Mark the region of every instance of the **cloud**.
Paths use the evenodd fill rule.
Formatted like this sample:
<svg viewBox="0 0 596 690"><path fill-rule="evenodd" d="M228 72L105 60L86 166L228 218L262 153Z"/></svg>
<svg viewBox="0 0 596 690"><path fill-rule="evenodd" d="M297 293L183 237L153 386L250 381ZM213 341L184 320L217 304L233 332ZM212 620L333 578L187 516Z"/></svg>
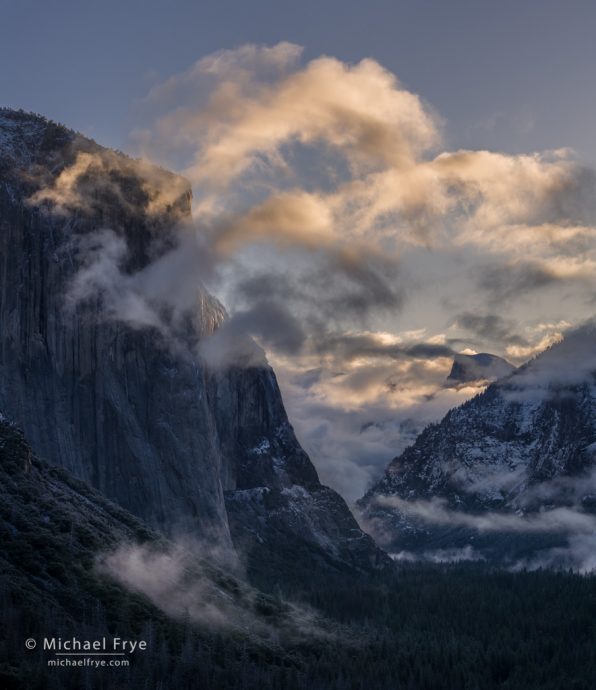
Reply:
<svg viewBox="0 0 596 690"><path fill-rule="evenodd" d="M322 355L330 355L345 363L363 359L376 360L383 358L391 360L406 360L410 359L431 360L450 358L455 354L454 348L445 343L428 342L420 341L408 342L400 336L379 332L343 332L335 333L327 331L318 338L314 338L313 350Z"/></svg>
<svg viewBox="0 0 596 690"><path fill-rule="evenodd" d="M224 570L209 563L202 555L210 556L214 555L197 543L181 540L167 545L121 544L111 551L98 556L95 566L98 572L110 577L131 591L142 594L169 616L212 630L223 630L249 636L260 641L277 643L281 640L328 637L335 632L314 611L294 603L269 600L244 582L230 558L230 554L226 554Z"/></svg>
<svg viewBox="0 0 596 690"><path fill-rule="evenodd" d="M408 501L395 496L380 496L376 498L377 505L390 507L411 518L418 519L428 524L455 527L464 527L483 532L554 533L582 533L589 534L596 531L596 517L573 508L559 507L526 514L498 512L469 513L450 509L446 500L438 497L428 500Z"/></svg>
<svg viewBox="0 0 596 690"><path fill-rule="evenodd" d="M395 77L374 60L366 59L354 65L348 65L330 57L321 57L289 73L283 70L281 76L272 84L256 75L265 55L271 55L271 48L248 46L240 49L238 54L226 53L226 69L214 70L220 78L204 106L197 110L186 108L164 116L158 123L160 135L195 144L196 152L187 173L191 180L217 188L250 170L264 166L284 168L286 164L282 149L285 144L296 142L304 145L323 144L336 149L345 156L351 166L404 166L420 152L435 144L438 137L436 125L418 97L402 88ZM212 65L222 59L220 54L197 63L192 71L192 80L188 87L214 73ZM253 57L253 67L236 69L241 55L249 51ZM276 53L287 54L287 44L281 44ZM298 52L294 47L290 52L293 61Z"/></svg>
<svg viewBox="0 0 596 690"><path fill-rule="evenodd" d="M306 337L299 321L276 303L263 301L255 304L251 309L244 311L236 311L232 317L227 320L209 337L199 342L198 351L203 361L207 362L211 367L222 368L233 366L249 367L266 365L267 361L264 350L255 342L254 337L272 350L292 355L297 354L300 350Z"/></svg>
<svg viewBox="0 0 596 690"><path fill-rule="evenodd" d="M305 62L299 45L281 43L274 46L247 45L205 56L188 69L154 86L143 104L148 124L135 133L141 152L186 173L194 191L194 217L150 255L149 265L131 270L126 233L104 221L97 235L80 248L83 265L68 294L72 304L99 298L106 317L153 329L166 341L177 343L214 366L262 364L266 354L278 370L291 415L301 415L300 434L329 483L360 488L405 441L399 429L405 420L431 421L478 390L441 391L454 353L480 344L519 363L561 336L562 327L530 332L541 321L578 321L579 300L592 296L596 264L595 179L568 149L511 155L496 151L445 150L441 120L425 101L373 58L350 64L325 55ZM163 178L158 168L94 150L84 151L33 197L33 203L53 205L55 211L94 211L94 189L132 211L140 198L147 217L154 220L187 192L180 178ZM213 317L199 339L185 337L188 318L198 304ZM140 178L133 195L123 193L122 178L130 179L134 167ZM230 314L226 323L223 309L206 297L207 290L219 295ZM528 311L527 304L543 297L543 308ZM360 427L371 421L380 423L361 434Z"/></svg>
<svg viewBox="0 0 596 690"><path fill-rule="evenodd" d="M80 267L68 284L64 297L66 311L82 307L92 307L88 313L90 318L123 322L133 329L151 329L161 338L164 345L185 356L195 356L197 343L213 333L225 321L226 313L222 305L205 290L201 278L207 276L212 269L195 235L181 230L174 235L175 244L153 261L135 270L128 269L130 254L127 239L109 228L73 238L63 250L76 256Z"/></svg>
<svg viewBox="0 0 596 690"><path fill-rule="evenodd" d="M300 65L300 47L282 42L272 47L248 45L202 58L192 68L154 87L148 99L159 111L145 139L146 151L181 148L191 156L185 170L194 186L196 224L216 258L237 257L248 245L268 244L290 253L297 247L328 254L330 268L345 277L349 265L353 282L367 262L397 263L399 253L420 242L442 252L453 246L475 246L495 255L494 269L481 271L480 284L497 299L578 278L589 284L594 272L594 227L576 221L592 221L594 176L584 169L567 150L513 156L491 151L446 151L433 155L441 142L439 119L419 97L402 86L396 77L371 58L352 65L325 56ZM53 185L35 194L33 201L53 200L58 209L80 203L80 186L91 169L110 181L124 163L111 153L81 153L73 165L60 173ZM153 191L148 206L157 211L179 195L170 182L163 199ZM530 245L534 255L531 261L518 261L519 248ZM153 179L156 170L140 161L141 178Z"/></svg>
<svg viewBox="0 0 596 690"><path fill-rule="evenodd" d="M210 572L189 550L181 545L174 545L172 549L162 549L140 545L122 545L115 550L100 557L97 566L98 570L109 575L127 588L145 595L157 606L173 617L181 619L187 617L194 622L217 628L242 627L250 613L250 603L234 596L228 587L219 589L214 581L214 570Z"/></svg>
<svg viewBox="0 0 596 690"><path fill-rule="evenodd" d="M585 261L557 259L558 260L514 260L495 265L484 266L478 270L478 285L487 293L490 304L497 305L507 301L519 299L528 293L537 292L545 292L551 289L559 290L573 283L583 284L588 292L593 281L595 265Z"/></svg>
<svg viewBox="0 0 596 690"><path fill-rule="evenodd" d="M270 251L260 263L257 256L251 266L234 265L234 275L228 280L230 301L236 309L248 309L257 301L274 301L282 308L290 310L307 323L311 332L333 328L345 323L367 325L369 315L397 313L403 305L404 297L399 267L392 262L388 262L381 257L365 256L356 257L349 252L293 252L290 263L278 252Z"/></svg>
<svg viewBox="0 0 596 690"><path fill-rule="evenodd" d="M588 574L593 573L596 569L596 535L585 534L569 535L567 545L543 550L529 558L517 560L510 568L515 571L523 570L556 569L572 570L578 572Z"/></svg>
<svg viewBox="0 0 596 690"><path fill-rule="evenodd" d="M204 57L188 70L157 85L149 96L154 119L142 138L146 151L173 155L195 186L195 215L212 235L214 245L221 253L237 256L253 244L272 245L292 257L297 247L329 255L331 272L340 272L348 254L356 267L383 257L387 263L402 264L413 246L431 247L438 254L464 248L475 249L470 274L494 303L571 283L588 292L593 287L595 240L594 176L568 149L513 155L484 150L441 151L441 121L419 96L403 87L397 77L370 58L351 65L325 56L303 63L299 46L283 43L271 47L250 45ZM298 281L307 284L309 276L297 271ZM402 274L401 295L407 294Z"/></svg>
<svg viewBox="0 0 596 690"><path fill-rule="evenodd" d="M424 343L424 333L393 334L364 332L344 338L338 334L328 343L314 344L318 349L304 351L300 357L273 355L272 361L284 395L284 402L300 441L316 463L321 480L337 489L350 501L359 498L382 473L389 459L398 455L412 442L425 425L442 417L447 411L478 392L477 388L450 390L444 388L443 384L451 366L451 358L445 355L444 347L416 347L414 338Z"/></svg>
<svg viewBox="0 0 596 690"><path fill-rule="evenodd" d="M549 348L538 357L517 371L515 375L501 386L502 394L515 401L528 400L540 401L552 396L573 394L573 388L577 386L596 386L596 325L591 321L581 326L568 330L560 342Z"/></svg>
<svg viewBox="0 0 596 690"><path fill-rule="evenodd" d="M110 204L114 205L136 217L141 213L148 215L172 213L172 222L177 218L176 211L182 213L186 203L190 198L190 188L188 182L181 177L160 168L145 160L128 158L124 154L99 147L80 137L74 141L74 162L67 164L53 177L49 179L45 176L37 180L38 190L28 199L28 203L35 205L47 204L54 213L64 216L73 211L91 214Z"/></svg>
<svg viewBox="0 0 596 690"><path fill-rule="evenodd" d="M502 316L496 313L487 312L483 309L478 311L467 311L455 315L449 325L447 331L454 341L467 342L474 345L474 349L462 354L474 354L481 350L488 350L494 353L499 353L507 359L518 364L528 361L563 339L565 332L573 330L570 322L565 320L532 324L527 322L522 324L516 319Z"/></svg>
<svg viewBox="0 0 596 690"><path fill-rule="evenodd" d="M509 345L506 349L506 354L513 359L519 361L527 361L536 356L550 347L563 339L563 330L554 330L544 335L539 339L525 345Z"/></svg>
<svg viewBox="0 0 596 690"><path fill-rule="evenodd" d="M218 259L191 229L180 227L172 235L171 247L152 262L136 270L128 270L130 252L126 238L110 229L99 230L72 240L68 248L76 254L80 267L69 284L65 297L67 309L74 309L81 304L91 304L100 309L95 312L96 318L124 322L134 329L152 328L163 337L164 343L177 349L193 350L214 366L235 365L253 366L266 363L264 352L251 338L255 339L271 351L286 355L341 350L373 356L410 357L420 355L445 356L449 348L431 344L414 344L402 349L384 346L371 336L337 336L335 342L326 330L331 322L341 324L346 318L365 319L371 309L400 308L401 297L372 266L352 266L349 261L335 273L327 268L336 258L322 257L319 266L311 264L306 273L308 280L302 283L283 275L257 273L240 281L240 270L231 300L235 307L232 315L228 317L222 305L205 290L204 281L218 280ZM428 352L416 353L417 348L427 348Z"/></svg>
<svg viewBox="0 0 596 690"><path fill-rule="evenodd" d="M466 561L482 561L486 560L482 554L474 549L470 544L462 548L442 549L430 550L419 553L404 551L390 554L391 558L399 562L423 562L436 564L445 563L456 563Z"/></svg>
<svg viewBox="0 0 596 690"><path fill-rule="evenodd" d="M467 331L471 332L485 342L523 346L528 345L527 340L518 334L514 323L498 314L476 314L472 312L464 312L455 316L454 321L454 325Z"/></svg>
<svg viewBox="0 0 596 690"><path fill-rule="evenodd" d="M419 242L443 250L450 246L478 246L506 263L514 260L520 247L533 248L536 265L531 283L554 276L563 279L578 272L588 278L594 262L595 178L566 149L530 154L511 155L489 151L442 151L439 119L418 95L404 88L396 76L370 57L353 65L325 56L300 64L301 47L282 42L272 47L250 45L204 57L188 70L154 87L147 100L158 111L143 138L144 150L158 155L165 149L175 153L181 150L190 158L186 165L179 163L195 187L195 214L219 251L232 253L253 242L352 251L353 257L376 252L386 257ZM122 162L108 152L84 153L57 177L52 189L39 191L34 201L53 199L58 206L77 203L76 189L91 169L104 170L108 178ZM156 171L141 161L137 164L148 178L156 177ZM149 204L158 209L172 200L152 197ZM523 266L524 276L532 272L531 266Z"/></svg>
<svg viewBox="0 0 596 690"><path fill-rule="evenodd" d="M522 323L516 319L503 316L497 313L487 312L483 309L477 312L469 310L455 315L447 330L454 342L468 342L476 348L462 354L475 354L481 349L500 354L510 361L520 364L527 362L563 339L565 333L573 330L572 324L564 319L556 322Z"/></svg>
<svg viewBox="0 0 596 690"><path fill-rule="evenodd" d="M565 212L562 208L564 199L577 191L581 169L573 159L569 151L563 149L546 153L511 155L487 151L468 151L446 152L439 155L431 164L443 183L453 194L455 201L468 203L467 211L470 217L466 239L475 238L474 230L496 229L524 219L527 223L533 223L549 218L561 218Z"/></svg>
<svg viewBox="0 0 596 690"><path fill-rule="evenodd" d="M215 235L215 247L219 252L230 253L246 244L267 240L275 244L283 246L301 245L313 249L331 245L334 239L332 220L330 210L323 202L314 195L303 192L273 194L261 204L255 206L243 215L228 218L224 216L217 224Z"/></svg>
<svg viewBox="0 0 596 690"><path fill-rule="evenodd" d="M252 75L257 73L261 76L277 77L289 69L295 67L303 51L301 46L284 41L272 46L259 46L252 44L246 44L232 50L221 50L202 58L184 72L171 76L164 82L153 87L145 99L147 102L174 101L181 103L196 97L195 89L205 77L222 79L229 78L239 84L244 81L250 84Z"/></svg>

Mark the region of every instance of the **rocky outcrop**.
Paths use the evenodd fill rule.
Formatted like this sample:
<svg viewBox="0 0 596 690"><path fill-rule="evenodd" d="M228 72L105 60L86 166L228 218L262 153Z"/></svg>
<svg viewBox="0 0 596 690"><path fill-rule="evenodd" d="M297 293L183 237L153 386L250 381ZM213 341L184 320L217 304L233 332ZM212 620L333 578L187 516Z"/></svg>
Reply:
<svg viewBox="0 0 596 690"><path fill-rule="evenodd" d="M238 543L249 530L259 544L265 540L262 516L237 499L246 491L267 492L287 507L284 516L275 512L278 529L329 552L331 558L366 570L383 561L383 555L360 530L341 497L320 485L314 467L298 443L289 424L273 372L266 364L210 370L197 354L197 345L226 319L222 306L198 285L194 301L179 310L156 299L154 325L144 312L140 321L119 319L113 303L105 303L107 291L116 289L109 270L117 269L120 280L132 281L159 262L180 240L180 226L189 218L191 197L187 183L171 173L102 148L73 132L33 115L0 109L0 408L10 409L13 420L23 428L36 452L54 464L60 465L153 526L169 532L186 531L230 545L230 525ZM95 257L94 271L103 271L104 291L86 293L76 281L82 270L89 269L89 256ZM293 502L290 493L297 486L316 498ZM68 302L74 286L79 290L78 300ZM311 512L298 523L289 517ZM329 511L321 509L323 494ZM112 263L102 264L106 252Z"/></svg>
<svg viewBox="0 0 596 690"><path fill-rule="evenodd" d="M472 354L474 355L461 354L457 354L454 358L452 367L446 381L447 386L455 387L464 384L477 383L488 383L504 377L512 373L516 368L501 357L487 353Z"/></svg>

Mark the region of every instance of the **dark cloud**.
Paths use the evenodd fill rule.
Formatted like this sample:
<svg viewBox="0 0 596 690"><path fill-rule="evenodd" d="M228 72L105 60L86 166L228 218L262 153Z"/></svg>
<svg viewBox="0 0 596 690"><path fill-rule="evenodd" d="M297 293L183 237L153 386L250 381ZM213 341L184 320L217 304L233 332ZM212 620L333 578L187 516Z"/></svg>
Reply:
<svg viewBox="0 0 596 690"><path fill-rule="evenodd" d="M454 319L452 323L472 333L479 338L485 341L501 344L509 344L525 346L528 344L527 340L515 332L515 324L510 320L504 318L497 314L476 314L472 312L464 312L457 315Z"/></svg>
<svg viewBox="0 0 596 690"><path fill-rule="evenodd" d="M322 334L315 340L314 347L318 354L333 354L344 361L348 362L360 357L375 358L388 358L396 360L418 359L429 360L455 356L455 350L448 344L438 344L425 342L411 343L386 343L378 336L373 333L354 334L333 332L333 333Z"/></svg>
<svg viewBox="0 0 596 690"><path fill-rule="evenodd" d="M254 303L250 309L236 312L229 318L210 336L199 342L199 351L204 361L213 366L258 366L266 363L265 351L252 339L257 339L267 350L290 356L299 354L305 344L306 336L301 323L281 304L270 300Z"/></svg>
<svg viewBox="0 0 596 690"><path fill-rule="evenodd" d="M478 271L479 280L478 281L480 288L486 292L491 303L500 303L504 301L514 299L531 292L556 286L565 280L551 268L538 262L524 261L511 264L498 265L485 267Z"/></svg>
<svg viewBox="0 0 596 690"><path fill-rule="evenodd" d="M291 378L291 383L305 390L307 390L320 381L324 370L320 367L308 370L295 375Z"/></svg>
<svg viewBox="0 0 596 690"><path fill-rule="evenodd" d="M421 342L403 349L403 354L414 358L427 359L434 359L454 356L456 353L450 346L446 345Z"/></svg>
<svg viewBox="0 0 596 690"><path fill-rule="evenodd" d="M269 266L243 273L241 267L235 277L231 292L233 304L240 308L245 308L264 300L282 303L295 314L300 314L302 319L314 326L321 322L339 324L354 320L362 325L366 324L370 316L385 312L396 313L403 307L404 293L397 266L392 262L371 257L352 257L340 252L326 252L312 255L307 262L295 261L283 271L273 269Z"/></svg>
<svg viewBox="0 0 596 690"><path fill-rule="evenodd" d="M437 497L427 500L419 500L409 501L396 496L381 495L376 500L379 505L393 508L405 515L435 525L443 525L467 527L482 532L506 532L533 533L538 532L593 533L596 528L596 516L566 506L552 508L541 512L524 514L509 512L487 512L476 514L451 509L446 499Z"/></svg>

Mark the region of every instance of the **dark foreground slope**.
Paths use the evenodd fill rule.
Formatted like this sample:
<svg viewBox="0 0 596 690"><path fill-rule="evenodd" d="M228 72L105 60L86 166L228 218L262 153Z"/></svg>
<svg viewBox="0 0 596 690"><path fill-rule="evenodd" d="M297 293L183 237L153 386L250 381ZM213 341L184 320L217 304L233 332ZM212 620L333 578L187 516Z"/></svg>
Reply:
<svg viewBox="0 0 596 690"><path fill-rule="evenodd" d="M476 557L509 561L516 558L528 563L592 569L596 524L596 327L585 325L523 367L489 387L485 392L450 412L437 424L430 425L405 452L390 463L382 480L359 502L365 517L386 546L396 553L404 551L428 552L428 557Z"/></svg>
<svg viewBox="0 0 596 690"><path fill-rule="evenodd" d="M517 573L492 572L482 567L406 567L395 577L356 582L332 578L324 582L305 581L292 595L301 605L261 595L239 580L204 562L187 568L186 580L201 579L201 605L207 597L218 610L233 603L239 625L214 625L215 619L195 620L192 605L186 615L167 616L144 595L124 588L96 566L98 555L130 542L165 553L169 545L138 520L65 472L37 460L19 431L0 421L0 687L11 690L60 690L64 689L135 690L154 688L185 690L463 690L591 690L596 682L596 579L551 572ZM148 642L148 651L130 654L127 668L49 667L53 653L26 649L24 640L54 637L96 640L115 636ZM317 616L296 617L307 602L321 611Z"/></svg>
<svg viewBox="0 0 596 690"><path fill-rule="evenodd" d="M18 428L0 418L0 688L123 688L168 687L240 688L242 677L256 687L269 687L266 683L281 682L287 668L296 667L295 651L306 639L298 624L296 609L257 592L239 578L192 554L183 563L184 574L172 582L172 556L177 547L146 527L142 522L60 468L50 466L36 458ZM47 664L58 657L42 648L42 638L93 640L117 637L147 641L148 649L125 657L130 664L123 668L56 668ZM123 549L129 560L139 551L147 554L148 573L133 571L134 577L105 564ZM27 650L25 640L36 639L36 650ZM126 569L126 561L121 558L115 563ZM177 596L184 606L171 606Z"/></svg>
<svg viewBox="0 0 596 690"><path fill-rule="evenodd" d="M229 548L231 538L255 568L269 563L280 573L298 570L305 576L321 567L344 572L371 572L389 565L387 557L358 526L342 498L319 482L315 468L298 443L286 415L274 373L263 360L242 366L208 367L198 353L201 345L226 319L224 308L197 283L194 292L180 286L176 260L202 260L185 224L190 220L190 191L187 183L173 174L103 148L73 132L33 115L0 109L0 409L10 409L12 418L22 427L36 452L53 464L63 467L154 527L167 532L185 532ZM298 567L286 560L300 553Z"/></svg>

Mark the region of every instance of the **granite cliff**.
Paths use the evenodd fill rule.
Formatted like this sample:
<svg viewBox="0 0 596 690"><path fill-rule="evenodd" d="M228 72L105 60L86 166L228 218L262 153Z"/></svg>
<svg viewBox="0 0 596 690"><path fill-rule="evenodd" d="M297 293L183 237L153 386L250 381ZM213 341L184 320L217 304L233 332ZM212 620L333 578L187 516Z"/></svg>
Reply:
<svg viewBox="0 0 596 690"><path fill-rule="evenodd" d="M77 282L82 271L94 270L114 247L125 247L115 258L121 280L138 280L180 242L180 229L190 217L191 192L184 180L166 171L103 148L76 133L35 115L0 109L0 409L10 409L12 418L25 432L35 452L53 464L61 466L151 525L166 532L188 532L224 545L236 544L248 554L249 568L283 543L288 559L295 550L306 559L341 569L369 570L387 566L387 558L359 528L341 496L320 484L315 468L298 443L286 415L274 373L265 362L209 368L197 353L199 344L219 327L227 316L222 306L198 284L192 302L178 307L157 295L137 321L119 319L109 295L111 273L101 289L86 293ZM83 293L72 301L73 286Z"/></svg>

